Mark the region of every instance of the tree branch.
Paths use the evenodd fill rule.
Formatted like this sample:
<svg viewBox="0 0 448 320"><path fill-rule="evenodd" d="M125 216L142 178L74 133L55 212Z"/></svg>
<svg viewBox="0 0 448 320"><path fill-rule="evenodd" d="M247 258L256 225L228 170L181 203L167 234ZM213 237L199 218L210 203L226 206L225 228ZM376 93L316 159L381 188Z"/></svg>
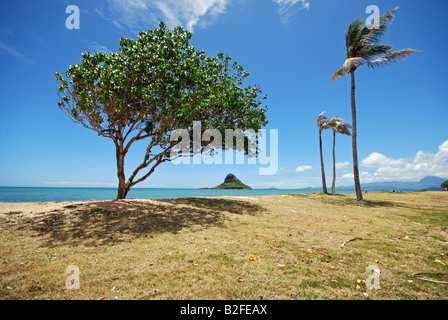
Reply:
<svg viewBox="0 0 448 320"><path fill-rule="evenodd" d="M150 170L149 172L139 179L132 183L131 184L129 187L129 188L143 181L152 174L157 166L166 161L168 160L166 159L161 160L161 155L159 159L156 163Z"/></svg>

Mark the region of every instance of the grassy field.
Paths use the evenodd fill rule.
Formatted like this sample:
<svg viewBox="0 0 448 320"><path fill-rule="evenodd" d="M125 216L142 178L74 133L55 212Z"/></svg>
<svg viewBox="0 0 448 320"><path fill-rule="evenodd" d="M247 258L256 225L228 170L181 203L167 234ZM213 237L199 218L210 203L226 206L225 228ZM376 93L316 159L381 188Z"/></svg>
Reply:
<svg viewBox="0 0 448 320"><path fill-rule="evenodd" d="M12 205L0 204L0 299L363 299L448 299L448 285L422 279L448 283L448 192L416 192L412 193L366 193L364 202L358 204L353 195L337 195L305 194L252 197L192 198L170 200L141 200L53 203L51 209L45 204L35 204L32 213L22 208L22 204ZM80 290L66 290L66 267L76 265L80 271ZM373 265L380 269L379 281L380 289L368 289L366 268ZM345 242L355 238L362 238L355 241Z"/></svg>

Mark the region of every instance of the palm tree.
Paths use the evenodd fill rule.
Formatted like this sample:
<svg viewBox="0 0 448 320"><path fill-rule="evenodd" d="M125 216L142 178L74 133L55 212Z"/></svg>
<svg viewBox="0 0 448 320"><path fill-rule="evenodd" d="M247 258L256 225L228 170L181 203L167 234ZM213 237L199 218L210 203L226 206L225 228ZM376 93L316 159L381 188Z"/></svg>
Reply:
<svg viewBox="0 0 448 320"><path fill-rule="evenodd" d="M406 58L419 51L415 49L406 49L394 51L390 45L381 44L380 41L388 29L398 8L397 7L383 14L380 18L379 27L374 27L366 26L363 18L357 18L351 22L345 36L346 42L346 60L342 68L332 75L332 80L351 74L351 101L352 125L353 171L357 200L362 200L362 192L359 179L358 159L357 150L357 132L356 113L355 90L355 72L358 67L365 65L371 68L378 68L390 65Z"/></svg>
<svg viewBox="0 0 448 320"><path fill-rule="evenodd" d="M335 193L336 168L335 158L335 155L336 133L340 133L342 134L349 135L350 137L351 133L350 131L351 125L346 123L345 124L345 120L341 118L339 116L335 118L331 118L329 122L331 123L331 128L333 131L333 174L332 189L331 193Z"/></svg>
<svg viewBox="0 0 448 320"><path fill-rule="evenodd" d="M325 114L327 112L325 111L321 113L320 113L316 119L317 124L319 132L319 137L320 157L321 162L322 182L323 192L328 194L327 189L325 175L322 146L322 139L321 134L324 129L330 129L332 125L333 121L333 120L330 121Z"/></svg>

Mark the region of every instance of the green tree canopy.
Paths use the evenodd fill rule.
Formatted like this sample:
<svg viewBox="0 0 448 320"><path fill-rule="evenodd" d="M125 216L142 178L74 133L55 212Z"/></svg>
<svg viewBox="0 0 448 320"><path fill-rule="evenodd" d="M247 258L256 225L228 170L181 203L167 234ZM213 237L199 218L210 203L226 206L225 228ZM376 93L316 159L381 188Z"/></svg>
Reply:
<svg viewBox="0 0 448 320"><path fill-rule="evenodd" d="M448 180L447 180L441 184L441 188L443 189L447 189L448 191Z"/></svg>
<svg viewBox="0 0 448 320"><path fill-rule="evenodd" d="M59 82L59 106L74 122L79 123L105 137L112 139L116 146L117 174L119 181L117 199L125 198L130 188L148 177L159 164L170 160L170 151L176 143L170 141L170 134L177 129L186 129L191 131L193 121L201 121L203 131L209 128L218 129L224 133L224 129L252 129L257 130L268 123L265 113L267 107L261 107L262 92L258 86L243 86L243 80L250 75L237 61L233 61L231 57L220 53L215 57L207 57L203 50L197 50L189 43L192 34L181 27L169 30L162 21L157 29L139 32L138 39L121 38L119 51L108 54L99 52L92 54L84 51L81 63L69 66L65 73L65 77L56 71L56 78ZM126 180L124 169L124 158L133 143L148 138L148 147L141 163Z"/></svg>

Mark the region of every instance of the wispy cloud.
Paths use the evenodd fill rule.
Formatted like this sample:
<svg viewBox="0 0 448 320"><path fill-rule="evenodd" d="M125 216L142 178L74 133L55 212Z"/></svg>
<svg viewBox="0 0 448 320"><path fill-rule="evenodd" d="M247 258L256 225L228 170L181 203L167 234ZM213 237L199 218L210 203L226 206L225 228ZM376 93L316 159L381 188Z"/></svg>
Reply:
<svg viewBox="0 0 448 320"><path fill-rule="evenodd" d="M158 8L163 14L167 20L168 25L175 26L182 25L182 23L179 19L178 16L179 16L178 12L177 12L173 10L164 2L156 2L155 4Z"/></svg>
<svg viewBox="0 0 448 320"><path fill-rule="evenodd" d="M169 28L173 28L180 25L191 31L198 27L204 27L210 24L220 15L226 13L226 9L233 0L130 0L107 0L107 6L94 9L95 12L103 18L110 21L116 26L122 30L128 29L134 32L151 28L161 20L164 20ZM310 4L309 0L271 0L279 6L277 11L280 16L283 23L288 23L293 15L299 11L310 8Z"/></svg>
<svg viewBox="0 0 448 320"><path fill-rule="evenodd" d="M14 34L14 33L10 28L2 26L1 28L0 26L0 34L6 35L9 36L13 36Z"/></svg>
<svg viewBox="0 0 448 320"><path fill-rule="evenodd" d="M56 182L50 181L46 181L43 183L47 185L66 186L110 186L115 187L118 185L114 183L97 182L93 182L73 181L54 181Z"/></svg>
<svg viewBox="0 0 448 320"><path fill-rule="evenodd" d="M34 60L30 59L22 53L10 46L9 46L0 40L0 51L2 51L10 55L11 57L20 62L28 64L33 64L35 63Z"/></svg>
<svg viewBox="0 0 448 320"><path fill-rule="evenodd" d="M279 7L278 12L281 17L281 21L284 23L289 23L290 19L297 11L310 8L310 4L308 0L271 0L278 4Z"/></svg>
<svg viewBox="0 0 448 320"><path fill-rule="evenodd" d="M145 30L152 27L152 25L162 20L166 21L168 27L171 28L181 25L191 31L197 26L204 26L213 21L217 16L226 12L226 8L231 0L168 0L162 1L140 0L107 0L108 5L106 9L98 8L94 11L104 18L112 21L117 27L122 28L126 27L133 31Z"/></svg>
<svg viewBox="0 0 448 320"><path fill-rule="evenodd" d="M89 49L95 52L100 52L108 54L112 52L112 51L105 46L98 43L94 41L88 40L82 40L82 42L86 44Z"/></svg>

